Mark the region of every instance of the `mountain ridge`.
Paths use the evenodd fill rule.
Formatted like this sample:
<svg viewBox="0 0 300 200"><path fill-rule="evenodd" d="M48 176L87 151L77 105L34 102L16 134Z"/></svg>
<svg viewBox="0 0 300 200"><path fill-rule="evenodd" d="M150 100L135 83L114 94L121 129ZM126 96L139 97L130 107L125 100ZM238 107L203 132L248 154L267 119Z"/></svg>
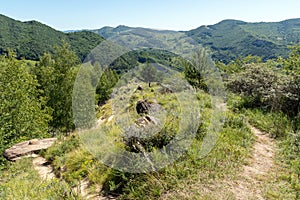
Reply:
<svg viewBox="0 0 300 200"><path fill-rule="evenodd" d="M64 40L70 43L71 47L77 54L82 61L88 53L104 39L128 32L131 34L136 34L137 42L145 42L152 34L164 34L168 39L168 34L183 33L195 40L199 44L211 50L213 59L227 63L237 58L249 55L260 56L265 60L280 57L286 57L289 51L288 46L299 43L300 39L300 18L287 19L277 22L248 22L232 19L226 19L212 25L202 25L197 28L186 31L158 30L149 28L137 27L131 27L124 25L120 25L116 27L105 26L99 29L85 30L71 30L63 32L56 30L45 24L34 20L22 22L0 14L0 54L5 52L9 49L15 50L19 58L23 58L34 60L38 60L41 55L45 52L53 52L54 46L59 45Z"/></svg>
<svg viewBox="0 0 300 200"><path fill-rule="evenodd" d="M79 58L83 60L86 55L96 46L101 42L104 38L98 35L88 31L84 32L84 31L72 33L64 33L54 29L47 25L40 22L34 20L22 22L8 17L0 14L0 55L6 52L10 49L16 52L18 58L23 58L31 60L38 60L40 56L47 52L53 52L55 46L60 45L64 40L70 44L72 50L74 50Z"/></svg>
<svg viewBox="0 0 300 200"><path fill-rule="evenodd" d="M234 59L248 55L261 56L264 60L271 59L281 56L282 57L286 57L289 51L288 46L299 43L300 39L300 18L295 18L293 19L289 19L278 22L248 22L232 19L226 19L212 25L203 25L188 31L180 31L180 33L184 33L195 40L201 45L211 50L213 59L227 63ZM127 31L137 32L139 30L161 34L162 32L166 33L168 32L173 33L177 31L159 30L137 27L131 27L120 25L114 28L112 27L104 27L99 29L91 30L90 31L97 33L106 38L112 37Z"/></svg>

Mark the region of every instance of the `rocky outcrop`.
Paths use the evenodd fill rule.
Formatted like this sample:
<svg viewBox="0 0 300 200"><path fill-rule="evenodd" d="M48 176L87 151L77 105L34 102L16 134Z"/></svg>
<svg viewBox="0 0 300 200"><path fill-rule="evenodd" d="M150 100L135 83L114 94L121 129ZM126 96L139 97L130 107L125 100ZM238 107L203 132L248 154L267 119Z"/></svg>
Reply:
<svg viewBox="0 0 300 200"><path fill-rule="evenodd" d="M16 144L10 148L6 150L5 150L4 154L3 154L6 159L13 161L17 160L20 158L27 155L35 153L43 149L46 149L50 147L57 139L58 138L48 138L46 139L34 139L32 140L19 143Z"/></svg>
<svg viewBox="0 0 300 200"><path fill-rule="evenodd" d="M155 112L159 112L160 110L160 105L156 103L149 103L146 99L145 101L143 100L139 100L136 105L136 109L137 113L141 115L142 114L148 114L152 112L152 113Z"/></svg>
<svg viewBox="0 0 300 200"><path fill-rule="evenodd" d="M150 103L146 102L148 101L139 100L136 105L136 110L138 114L148 114L150 109Z"/></svg>

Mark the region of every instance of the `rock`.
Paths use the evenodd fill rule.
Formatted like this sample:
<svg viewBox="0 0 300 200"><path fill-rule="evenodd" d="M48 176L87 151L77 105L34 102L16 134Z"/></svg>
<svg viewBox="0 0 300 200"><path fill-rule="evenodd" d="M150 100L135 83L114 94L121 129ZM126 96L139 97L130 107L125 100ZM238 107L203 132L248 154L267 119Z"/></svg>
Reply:
<svg viewBox="0 0 300 200"><path fill-rule="evenodd" d="M14 145L10 148L6 150L5 151L3 155L6 158L9 160L14 161L20 158L29 154L35 153L43 149L46 149L53 145L57 138L48 138L46 139L35 139L28 141L22 142Z"/></svg>
<svg viewBox="0 0 300 200"><path fill-rule="evenodd" d="M155 125L159 124L158 123L158 120L152 116L148 115L144 117L148 120L146 121L148 121Z"/></svg>
<svg viewBox="0 0 300 200"><path fill-rule="evenodd" d="M142 91L143 89L143 87L139 85L137 88L137 90Z"/></svg>
<svg viewBox="0 0 300 200"><path fill-rule="evenodd" d="M136 105L136 110L138 114L148 114L148 113L150 109L150 105L147 101L139 100Z"/></svg>
<svg viewBox="0 0 300 200"><path fill-rule="evenodd" d="M156 125L158 124L158 120L155 117L148 115L141 117L137 119L136 124L140 127L145 127L151 124Z"/></svg>
<svg viewBox="0 0 300 200"><path fill-rule="evenodd" d="M163 85L161 85L160 93L163 94L173 93L174 92L173 89L170 88L170 87Z"/></svg>
<svg viewBox="0 0 300 200"><path fill-rule="evenodd" d="M114 115L113 115L109 117L107 121L108 123L111 122L114 117Z"/></svg>

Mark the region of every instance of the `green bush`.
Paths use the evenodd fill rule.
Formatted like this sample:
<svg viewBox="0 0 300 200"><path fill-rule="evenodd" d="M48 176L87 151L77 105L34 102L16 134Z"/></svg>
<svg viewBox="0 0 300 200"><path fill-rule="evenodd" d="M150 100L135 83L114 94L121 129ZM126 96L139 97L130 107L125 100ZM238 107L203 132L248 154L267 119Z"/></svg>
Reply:
<svg viewBox="0 0 300 200"><path fill-rule="evenodd" d="M71 136L66 138L65 140L56 142L56 143L45 151L42 151L42 155L49 161L51 162L55 160L57 157L61 157L74 150L79 147L80 142L78 136L73 135Z"/></svg>

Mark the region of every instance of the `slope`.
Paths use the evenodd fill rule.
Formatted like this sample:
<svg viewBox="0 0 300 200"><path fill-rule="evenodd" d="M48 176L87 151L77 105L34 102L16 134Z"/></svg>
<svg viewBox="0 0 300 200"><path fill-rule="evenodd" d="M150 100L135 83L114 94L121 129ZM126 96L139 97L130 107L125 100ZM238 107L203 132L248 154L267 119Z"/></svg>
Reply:
<svg viewBox="0 0 300 200"><path fill-rule="evenodd" d="M52 52L54 47L55 46L61 44L62 40L69 42L71 46L75 51L82 61L86 54L104 39L96 34L90 33L92 32L83 31L79 33L69 33L65 34L39 22L35 21L22 22L10 18L0 14L0 54L4 53L9 49L16 51L18 58L23 58L33 60L38 60L41 55L45 52Z"/></svg>
<svg viewBox="0 0 300 200"><path fill-rule="evenodd" d="M235 20L224 20L214 25L205 26L201 26L193 30L183 32L200 44L212 50L212 56L215 60L222 61L226 63L239 57L243 57L252 54L250 55L260 56L265 60L281 56L285 57L288 53L288 46L299 42L300 34L300 19L290 19L280 22L269 22L251 23ZM103 28L91 31L100 35L106 38L108 38L128 33L135 34L135 43L144 44L145 48L150 45L144 42L145 40L150 41L155 44L157 41L152 41L153 35L164 35L166 40L172 40L174 34L179 33L175 31L158 30L143 28L135 28L121 25L115 28L109 27L103 27Z"/></svg>

